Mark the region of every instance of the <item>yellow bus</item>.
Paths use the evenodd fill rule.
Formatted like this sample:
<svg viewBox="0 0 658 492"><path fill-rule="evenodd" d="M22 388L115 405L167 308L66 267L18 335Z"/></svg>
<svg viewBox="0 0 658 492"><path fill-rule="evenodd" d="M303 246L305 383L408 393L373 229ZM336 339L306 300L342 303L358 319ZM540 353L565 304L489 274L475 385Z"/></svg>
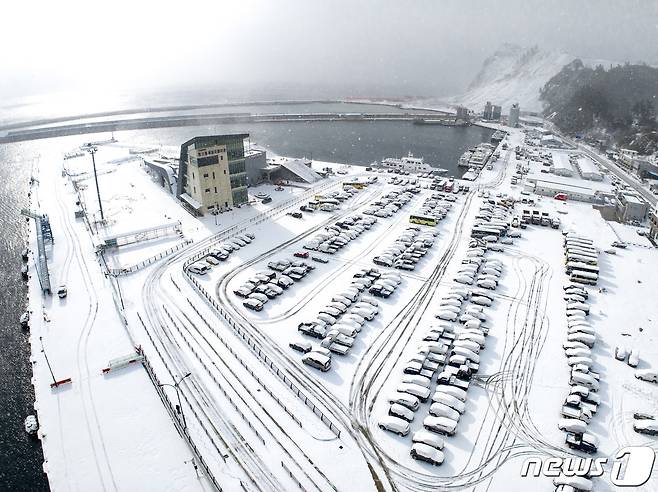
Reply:
<svg viewBox="0 0 658 492"><path fill-rule="evenodd" d="M423 225L434 226L438 225L438 220L436 217L423 215L410 215L409 220L411 223Z"/></svg>
<svg viewBox="0 0 658 492"><path fill-rule="evenodd" d="M349 186L353 187L353 188L361 190L367 187L367 183L357 182L346 182L342 184L344 187Z"/></svg>

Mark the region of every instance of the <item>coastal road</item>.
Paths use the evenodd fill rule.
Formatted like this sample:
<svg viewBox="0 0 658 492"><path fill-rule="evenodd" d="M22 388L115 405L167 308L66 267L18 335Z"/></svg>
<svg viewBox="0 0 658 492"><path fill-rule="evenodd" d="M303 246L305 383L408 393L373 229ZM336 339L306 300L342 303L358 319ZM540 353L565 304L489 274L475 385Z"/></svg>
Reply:
<svg viewBox="0 0 658 492"><path fill-rule="evenodd" d="M611 161L595 152L586 146L577 142L561 133L553 124L549 123L551 130L562 138L563 140L577 148L609 171L640 194L653 208L658 201L658 198L644 187L639 181L630 176L624 171L618 167Z"/></svg>

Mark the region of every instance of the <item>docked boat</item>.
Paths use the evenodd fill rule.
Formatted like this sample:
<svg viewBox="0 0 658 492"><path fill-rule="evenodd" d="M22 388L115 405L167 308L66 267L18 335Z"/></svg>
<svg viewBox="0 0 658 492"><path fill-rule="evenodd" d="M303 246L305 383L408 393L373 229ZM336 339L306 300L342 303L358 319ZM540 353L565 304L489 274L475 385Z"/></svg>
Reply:
<svg viewBox="0 0 658 492"><path fill-rule="evenodd" d="M24 422L24 426L25 430L28 435L34 435L38 432L39 426L38 421L35 415L28 415L25 420Z"/></svg>
<svg viewBox="0 0 658 492"><path fill-rule="evenodd" d="M22 250L21 255L22 259L24 262L28 261L29 257L29 250L30 249L26 248Z"/></svg>
<svg viewBox="0 0 658 492"><path fill-rule="evenodd" d="M423 157L414 157L410 151L407 156L400 158L386 158L381 161L381 166L387 168L405 172L422 173L444 174L448 172L448 169L437 168L425 163Z"/></svg>
<svg viewBox="0 0 658 492"><path fill-rule="evenodd" d="M21 268L21 274L24 279L27 279L28 277L29 267L28 269L28 264L24 264Z"/></svg>
<svg viewBox="0 0 658 492"><path fill-rule="evenodd" d="M506 134L506 132L499 130L497 130L491 137L491 143L495 145L496 145L505 138Z"/></svg>
<svg viewBox="0 0 658 492"><path fill-rule="evenodd" d="M480 169L485 166L492 154L494 147L488 143L483 143L471 148L462 154L458 162L458 166L468 168L473 167Z"/></svg>
<svg viewBox="0 0 658 492"><path fill-rule="evenodd" d="M27 328L29 325L30 315L29 311L27 311L23 313L19 319L19 321L21 325L23 328Z"/></svg>
<svg viewBox="0 0 658 492"><path fill-rule="evenodd" d="M413 124L418 125L437 125L451 127L463 127L470 126L470 122L465 121L460 119L453 119L455 118L447 119L446 118L440 119L432 119L416 118L413 120Z"/></svg>

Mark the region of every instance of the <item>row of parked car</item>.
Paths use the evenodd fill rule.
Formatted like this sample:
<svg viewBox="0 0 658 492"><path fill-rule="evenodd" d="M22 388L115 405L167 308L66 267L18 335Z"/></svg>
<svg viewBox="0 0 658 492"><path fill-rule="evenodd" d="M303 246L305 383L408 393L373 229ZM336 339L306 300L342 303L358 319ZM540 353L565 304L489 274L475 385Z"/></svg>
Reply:
<svg viewBox="0 0 658 492"><path fill-rule="evenodd" d="M415 412L419 409L420 403L428 401L432 394L429 415L423 419L423 430L416 431L412 438L411 457L439 466L445 460L443 436L454 436L459 421L466 408L467 391L470 385L470 379L479 370L480 352L485 348L485 339L489 330L485 323L487 319L483 306L471 301L480 297L482 293L477 289L472 290L455 286L439 302L438 318L444 321L430 326L423 336L423 341L417 352L404 367L402 381L394 394L389 397L389 414L381 418L378 424L380 428L405 436L410 432L409 423L414 420ZM490 259L484 260L483 253L479 258L466 257L463 264L496 272L498 277L502 271L502 263L498 260ZM438 373L435 390L431 391L433 376Z"/></svg>
<svg viewBox="0 0 658 492"><path fill-rule="evenodd" d="M314 354L304 356L302 361L306 364L324 371L330 370L331 353L346 355L354 343L357 336L367 321L372 321L379 312L378 301L363 292L376 280L382 277L382 273L377 270L359 270L354 276L350 284L340 292L332 296L330 301L318 313L315 319L309 322L303 322L298 325L298 331L303 334L320 340L320 351L324 356L322 364L318 364L318 357ZM289 345L294 349L300 350L299 342L294 342ZM399 277L391 277L396 281L400 281ZM308 347L307 342L301 346Z"/></svg>
<svg viewBox="0 0 658 492"><path fill-rule="evenodd" d="M471 285L475 284L479 289L494 290L497 288L499 278L501 271L496 267L501 266L498 261L488 261L484 259L485 252L493 250L482 240L472 239L466 254L467 256L466 262L461 264L453 280L458 283L467 285ZM483 295L484 299L475 299L475 303L482 305L491 305L486 300L491 296Z"/></svg>
<svg viewBox="0 0 658 492"><path fill-rule="evenodd" d="M342 219L329 226L325 227L325 230L315 235L313 238L303 245L304 249L330 254L334 254L353 240L376 224L377 219L373 217L365 217L359 214L356 214Z"/></svg>
<svg viewBox="0 0 658 492"><path fill-rule="evenodd" d="M434 193L423 202L416 214L417 215L433 217L438 220L442 220L445 218L452 208L452 204L457 200L453 195L447 195L436 193Z"/></svg>
<svg viewBox="0 0 658 492"><path fill-rule="evenodd" d="M415 270L415 264L419 262L422 257L426 255L429 249L433 244L438 233L434 231L428 230L421 231L421 228L417 226L410 226L404 230L398 238L387 248L379 255L374 257L373 261L376 265L406 270Z"/></svg>
<svg viewBox="0 0 658 492"><path fill-rule="evenodd" d="M245 233L228 239L211 249L205 257L189 266L187 271L200 275L204 275L208 273L213 266L217 266L222 262L227 260L232 252L236 251L252 242L255 238L255 235L251 233Z"/></svg>
<svg viewBox="0 0 658 492"><path fill-rule="evenodd" d="M293 285L295 281L299 281L316 268L315 266L304 261L298 260L293 261L286 259L273 260L268 264L269 270L257 271L250 278L234 291L235 296L244 298L243 306L254 311L261 311L268 300L273 299L283 294L283 292Z"/></svg>
<svg viewBox="0 0 658 492"><path fill-rule="evenodd" d="M413 198L413 194L418 193L421 189L418 187L409 187L402 191L393 190L384 195L379 199L371 203L363 212L366 215L384 218L390 217L395 214Z"/></svg>
<svg viewBox="0 0 658 492"><path fill-rule="evenodd" d="M569 394L565 399L561 412L561 418L558 423L560 430L566 431L566 444L571 448L590 453L596 452L598 445L598 438L587 431L589 422L597 411L601 401L598 392L600 385L600 375L593 370L592 350L596 341L596 334L595 330L588 320L590 309L588 302L589 292L581 285L570 281L564 284L564 298L566 305L567 331L567 338L563 345L568 364L571 369ZM591 245L591 240L584 238L578 240ZM567 245L573 243L565 241L565 254L569 253Z"/></svg>

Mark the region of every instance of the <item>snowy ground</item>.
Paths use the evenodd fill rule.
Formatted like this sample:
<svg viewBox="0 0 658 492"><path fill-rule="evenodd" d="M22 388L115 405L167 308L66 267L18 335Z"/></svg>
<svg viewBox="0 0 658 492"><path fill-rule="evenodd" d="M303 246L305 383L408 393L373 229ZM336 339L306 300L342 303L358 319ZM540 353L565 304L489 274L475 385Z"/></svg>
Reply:
<svg viewBox="0 0 658 492"><path fill-rule="evenodd" d="M467 248L475 213L485 199L477 190L520 196L522 186L509 184L516 165L512 152L504 152L492 170L484 170L468 195L459 194L447 218L439 223L437 241L413 272L402 273L402 283L391 297L380 302L380 315L365 324L348 356L333 355L332 371L323 374L302 364L300 354L287 347L290 341L304 339L296 330L299 322L313 319L322 305L349 283L356 269L366 266L408 226L408 216L432 191L425 189L393 217L384 218L332 256L301 281L267 304L261 313L246 310L232 291L273 259L290 258L319 230L343 216L360 212L365 206L396 187L383 179L356 194L334 213L318 212L297 219L286 215L322 188L338 189L342 175L317 183L314 189L287 187L282 192L265 185L249 191L270 193L274 201L266 205L258 202L215 217L193 218L148 176L138 161L126 161L130 141L101 146L96 156L107 225L99 229L100 237L180 220L182 237L175 235L114 250L106 256L111 267L129 267L189 239L192 244L153 265L119 279L128 325L124 328L117 315L112 292L97 263L89 230L73 218L74 200L69 179L62 177L59 165L39 166L40 182L54 183L55 193L38 193L42 210L48 209L57 239L50 258L54 284L67 283L70 295L64 300L37 297L36 276L31 279L32 338L38 408L50 482L56 489L162 489L163 480L172 491L211 487L206 475L198 480L189 461L194 454L178 434L144 370L139 365L104 377L99 371L112 358L131 352L131 342L142 347L162 383L192 373L180 386L188 433L224 490L258 489L355 490L391 489L432 490L443 487L471 490L554 490L549 478L520 478L523 458L568 453L557 425L561 404L568 391L569 371L562 347L566 334L562 237L559 230L530 225L513 244L487 256L500 259L504 268L493 305L486 309L490 333L455 436L446 438L445 463L437 468L410 458L411 436L400 438L377 428L377 420L387 412L386 398L401 381L403 364L415 353L443 295L448 292ZM602 251L619 239L635 243L627 249L599 255L601 278L596 288L590 288L591 322L596 329L595 370L601 374L603 403L589 427L601 440L600 455L610 456L627 444L656 444L655 439L632 432L633 411L656 412L658 388L633 377L634 370L612 356L617 345L641 349L641 368L658 368L654 305L646 299L657 288L656 253L630 226L605 222L590 205L535 197L538 209L560 217L563 227L592 238ZM226 238L222 231L235 224L257 237L206 275L196 279L207 300L182 271L187 258ZM74 384L52 391L37 337L41 336L58 377L72 376ZM87 177L81 197L92 215L97 207L93 178ZM67 171L77 180L89 168L88 157L66 160ZM416 413L411 432L420 428L430 405L425 402ZM605 477L595 481L596 490L615 490ZM507 137L511 148L523 141L520 131ZM364 174L363 168L337 165L351 175ZM643 490L656 490L655 476ZM168 386L169 399L176 401L176 392Z"/></svg>

